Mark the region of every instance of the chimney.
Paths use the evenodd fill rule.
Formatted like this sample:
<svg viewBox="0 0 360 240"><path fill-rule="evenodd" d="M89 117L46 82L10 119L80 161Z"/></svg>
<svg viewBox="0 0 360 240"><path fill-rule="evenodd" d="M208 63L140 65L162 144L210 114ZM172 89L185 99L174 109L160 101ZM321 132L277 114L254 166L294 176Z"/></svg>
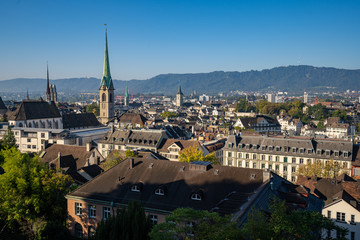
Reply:
<svg viewBox="0 0 360 240"><path fill-rule="evenodd" d="M88 153L91 149L91 142L87 142L86 145L86 150Z"/></svg>
<svg viewBox="0 0 360 240"><path fill-rule="evenodd" d="M130 164L129 168L132 169L134 168L134 158L130 158Z"/></svg>
<svg viewBox="0 0 360 240"><path fill-rule="evenodd" d="M58 152L58 156L59 168L61 168L61 152Z"/></svg>

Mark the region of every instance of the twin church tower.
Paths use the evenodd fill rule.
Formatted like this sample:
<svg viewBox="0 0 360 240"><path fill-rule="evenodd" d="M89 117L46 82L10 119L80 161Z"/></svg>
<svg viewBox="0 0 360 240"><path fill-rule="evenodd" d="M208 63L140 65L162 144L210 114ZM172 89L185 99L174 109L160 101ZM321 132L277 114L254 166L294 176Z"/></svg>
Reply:
<svg viewBox="0 0 360 240"><path fill-rule="evenodd" d="M100 89L100 123L105 124L111 120L114 116L114 88L113 83L110 72L110 68L108 51L107 36L107 30L105 27L105 49L104 60L103 75L101 80ZM183 103L183 95L181 91L181 87L179 82L179 88L178 92L176 96L176 104L179 108ZM125 99L124 100L125 105L128 105L129 102L128 89L126 85Z"/></svg>

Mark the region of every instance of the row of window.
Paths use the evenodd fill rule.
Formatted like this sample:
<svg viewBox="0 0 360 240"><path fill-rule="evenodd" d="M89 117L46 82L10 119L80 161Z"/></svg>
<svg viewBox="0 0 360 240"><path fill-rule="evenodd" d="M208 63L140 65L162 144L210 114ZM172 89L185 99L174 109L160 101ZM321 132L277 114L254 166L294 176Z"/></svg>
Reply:
<svg viewBox="0 0 360 240"><path fill-rule="evenodd" d="M90 204L88 206L88 214L89 218L96 218L97 214L97 210L96 205ZM102 210L102 219L106 220L108 218L111 216L111 208L109 207L103 207ZM83 207L82 203L76 202L75 203L75 215L80 216L82 216L83 212Z"/></svg>
<svg viewBox="0 0 360 240"><path fill-rule="evenodd" d="M298 152L302 154L307 153L307 154L311 154L313 153L313 149L309 149L292 147L293 148L286 146L282 147L278 146L268 146L262 145L261 148L262 151L272 151L274 150L278 152L282 150L285 152L289 152L296 153ZM327 149L328 150L317 149L316 154L321 155L322 155L324 152L326 156L330 156L333 152L334 156L339 157L342 153L344 157L348 157L349 153L346 151L341 152L336 150L334 151ZM259 145L245 144L239 144L238 147L240 149L244 148L247 149L259 149L260 147ZM234 144L230 143L229 142L228 147L228 148L232 148Z"/></svg>
<svg viewBox="0 0 360 240"><path fill-rule="evenodd" d="M340 212L336 212L336 219L337 221L346 222L346 213ZM351 224L355 224L355 215L351 214L350 218L350 222ZM331 213L332 213L329 209L327 212L327 216L328 218L332 218Z"/></svg>
<svg viewBox="0 0 360 240"><path fill-rule="evenodd" d="M267 161L265 160L280 162L280 156L274 156L276 157L269 155L266 159L266 155L258 155L260 156L260 160ZM251 159L255 160L259 157L258 156L257 154L252 154L252 159L251 156L249 153L242 154L244 153L237 153L237 158L243 158L243 155L245 159ZM342 165L343 168L348 168L348 164L347 162L343 162ZM291 163L297 163L297 158L291 158ZM303 158L299 158L299 164L304 164L304 160ZM288 161L288 157L283 157L283 162L287 163ZM307 163L309 164L313 162L312 161L311 159L307 159ZM228 157L232 157L232 152L228 152ZM330 161L325 161L325 165L326 164ZM335 163L335 164L339 164L336 160Z"/></svg>

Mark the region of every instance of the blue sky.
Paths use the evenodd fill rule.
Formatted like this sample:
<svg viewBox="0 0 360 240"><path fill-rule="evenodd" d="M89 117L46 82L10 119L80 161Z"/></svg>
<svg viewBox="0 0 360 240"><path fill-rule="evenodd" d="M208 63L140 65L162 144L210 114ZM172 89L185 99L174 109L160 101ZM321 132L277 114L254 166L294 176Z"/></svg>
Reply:
<svg viewBox="0 0 360 240"><path fill-rule="evenodd" d="M131 0L127 1L51 0L0 0L0 80L23 77L28 78L46 78L46 61L49 61L50 79L78 77L101 77L102 73L104 48L104 23L108 23L108 35L111 72L113 79L129 80L134 79L146 79L162 73L189 73L208 72L220 70L233 71L259 70L288 65L309 65L353 69L360 69L360 1L332 0L321 1L307 0L268 1L192 0Z"/></svg>

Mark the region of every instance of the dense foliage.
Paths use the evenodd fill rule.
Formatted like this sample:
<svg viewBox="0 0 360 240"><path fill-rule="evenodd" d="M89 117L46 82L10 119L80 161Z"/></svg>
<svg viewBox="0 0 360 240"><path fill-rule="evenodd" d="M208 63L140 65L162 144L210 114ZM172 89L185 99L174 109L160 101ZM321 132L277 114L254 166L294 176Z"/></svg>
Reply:
<svg viewBox="0 0 360 240"><path fill-rule="evenodd" d="M265 214L265 213L255 209L252 210L248 217L248 221L243 227L242 231L246 239L255 240L259 239L264 240L286 240L290 239L297 240L316 240L325 239L330 240L327 235L327 231L338 231L343 237L336 239L346 239L347 230L338 226L331 220L325 217L320 212L305 211L301 210L287 211L287 209L284 202L274 198L270 206L270 214Z"/></svg>
<svg viewBox="0 0 360 240"><path fill-rule="evenodd" d="M178 116L178 114L174 112L166 111L165 111L161 113L161 116L164 118L173 118Z"/></svg>
<svg viewBox="0 0 360 240"><path fill-rule="evenodd" d="M305 164L301 164L298 169L297 173L298 175L302 175L310 177L315 177L315 176L319 177L328 178L332 178L336 177L346 171L344 171L348 166L344 167L342 166L337 162L333 160L330 160L325 163L321 162L317 162L311 163L309 162Z"/></svg>
<svg viewBox="0 0 360 240"><path fill-rule="evenodd" d="M120 209L116 215L111 217L104 221L100 222L98 226L94 237L90 239L97 240L104 240L102 239L111 240L148 240L149 238L148 234L151 228L151 223L149 217L146 216L143 208L140 203L134 201L130 201L127 208Z"/></svg>
<svg viewBox="0 0 360 240"><path fill-rule="evenodd" d="M88 113L92 113L96 116L99 116L100 112L100 108L99 105L95 104L91 104L86 107L86 112Z"/></svg>
<svg viewBox="0 0 360 240"><path fill-rule="evenodd" d="M154 240L188 239L211 240L220 240L243 239L241 236L241 232L239 228L237 228L236 223L230 221L230 217L222 217L215 212L202 211L194 210L190 208L179 208L166 217L166 222L155 225L149 235Z"/></svg>
<svg viewBox="0 0 360 240"><path fill-rule="evenodd" d="M218 159L216 158L215 153L215 152L209 154L205 156L204 156L202 151L200 150L199 150L198 146L194 144L194 145L191 146L182 150L179 154L179 161L182 162L204 161L211 162L215 164L219 164L220 163Z"/></svg>
<svg viewBox="0 0 360 240"><path fill-rule="evenodd" d="M60 239L67 235L66 226L66 219L67 215L65 194L69 191L69 186L71 182L68 177L47 169L45 165L41 164L38 157L20 153L20 151L14 148L10 148L0 152L3 159L1 166L5 172L0 175L0 213L1 221L5 224L2 230L8 233L14 232L21 233L31 239Z"/></svg>

